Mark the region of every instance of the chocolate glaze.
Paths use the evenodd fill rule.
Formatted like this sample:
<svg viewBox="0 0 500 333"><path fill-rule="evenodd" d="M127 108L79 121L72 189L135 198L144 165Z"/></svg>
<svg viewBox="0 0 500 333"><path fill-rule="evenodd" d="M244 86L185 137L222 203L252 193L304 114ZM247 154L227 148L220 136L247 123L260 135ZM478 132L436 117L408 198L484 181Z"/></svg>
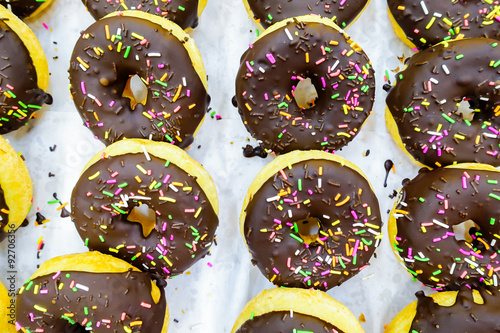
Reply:
<svg viewBox="0 0 500 333"><path fill-rule="evenodd" d="M125 138L151 138L152 140L173 142L181 148L185 148L193 142L193 134L205 115L210 99L182 43L167 30L147 20L131 17L116 16L97 21L81 34L85 37L79 39L73 52L69 71L72 97L85 125L91 129L95 136L106 144ZM129 98L122 96L129 77L135 75L149 81L146 105L139 104L132 110ZM106 39L105 27L109 25L110 39ZM77 56L90 68L83 70L84 66L78 61ZM117 29L121 29L121 37L111 37L117 33ZM104 50L97 55L94 48ZM183 77L187 81L184 87ZM113 47L111 52L107 46ZM179 86L181 90L177 97ZM85 92L83 94L82 81Z"/></svg>
<svg viewBox="0 0 500 333"><path fill-rule="evenodd" d="M368 262L378 244L382 222L380 218L378 201L365 179L358 173L333 161L321 160L308 160L291 165L292 169L287 168L283 170L287 179L279 172L264 183L248 204L244 230L245 239L254 262L268 279L278 286L297 287L313 287L317 289L326 290L342 283L359 272ZM302 243L303 235L296 231L294 224L308 219L310 224L319 221L319 237ZM280 201L269 199L277 196L280 191L282 195ZM349 253L345 250L348 243ZM319 175L321 166L323 174ZM291 194L286 194L289 189ZM352 254L356 254L355 260Z"/></svg>
<svg viewBox="0 0 500 333"><path fill-rule="evenodd" d="M183 29L192 28L196 28L198 25L198 0L182 0L164 1L142 0L108 1L98 0L81 0L95 20L98 20L111 12L122 11L127 9L134 10L139 10L143 11L166 18L174 22Z"/></svg>
<svg viewBox="0 0 500 333"><path fill-rule="evenodd" d="M462 287L458 293L455 303L451 306L441 306L434 302L431 297L426 297L422 290L415 294L418 299L417 308L417 312L413 320L409 333L438 332L444 332L465 333L469 332L480 333L500 332L500 319L498 315L500 308L500 299L497 291L493 288L489 288L488 291L482 289L478 289L485 304L478 304L473 301L472 290L466 287Z"/></svg>
<svg viewBox="0 0 500 333"><path fill-rule="evenodd" d="M363 11L369 0L338 1L326 0L303 1L305 0L284 0L280 1L266 0L248 0L248 4L254 15L254 19L260 21L264 28L268 28L271 25L284 19L303 15L312 14L318 15L331 19L336 18L332 21L342 28L350 24Z"/></svg>
<svg viewBox="0 0 500 333"><path fill-rule="evenodd" d="M132 332L161 333L166 309L164 290L160 288L161 294L160 301L156 305L151 295L152 287L150 277L147 273L133 271L122 273L98 273L63 271L54 279L55 275L41 276L27 282L20 291L16 303L16 321L24 328L33 331L40 326L47 332L87 332L83 327L91 327L93 332L125 332L124 327L132 328ZM30 312L34 315L31 321ZM127 315L122 319L123 312Z"/></svg>
<svg viewBox="0 0 500 333"><path fill-rule="evenodd" d="M165 167L166 161L152 156L148 162L144 154L127 154L98 161L85 171L73 190L71 201L71 216L82 239L88 242L89 249L112 255L128 262L140 269L164 278L181 273L208 253L218 224L218 218L206 196L194 178L172 163ZM143 236L142 224L126 220L133 207L145 204L156 212L156 228L147 237ZM146 175L136 166L138 165L146 171L150 170L150 175ZM119 204L128 198L125 202L128 207ZM94 176L98 171L99 175L90 180ZM140 183L134 178L139 176Z"/></svg>
<svg viewBox="0 0 500 333"><path fill-rule="evenodd" d="M296 22L291 19L285 27L264 36L243 54L236 81L236 95L238 110L248 131L258 140L262 141L264 147L278 153L282 153L297 149L333 150L342 147L352 140L371 111L375 89L374 72L365 53L347 37L330 27L317 23ZM309 77L318 94L318 100L314 107L307 109L300 109L293 97L293 91L298 81ZM288 39L286 28L293 40ZM310 59L306 64L306 53ZM346 115L342 105L346 105ZM341 55L345 50L346 56Z"/></svg>
<svg viewBox="0 0 500 333"><path fill-rule="evenodd" d="M401 191L401 201L397 204L395 212L397 227L397 243L393 245L403 260L410 273L424 284L433 287L457 291L465 280L472 285L478 285L482 283L493 283L500 273L495 271L500 265L500 260L497 256L498 245L494 235L498 233L498 227L500 212L500 198L499 187L500 173L491 171L440 168L432 171L423 168L417 177L405 184ZM464 240L457 241L452 227L470 219L479 226L479 233L471 232L474 239L470 244Z"/></svg>
<svg viewBox="0 0 500 333"><path fill-rule="evenodd" d="M407 68L398 74L396 83L387 96L386 103L397 124L399 133L407 150L417 161L432 167L451 164L455 162L479 162L499 166L500 162L498 152L500 123L495 115L497 106L500 102L500 95L495 87L500 83L499 69L494 64L500 57L500 47L496 46L497 41L490 39L467 39L437 45L416 54L407 60ZM474 109L480 109L469 124L458 112L458 105L465 98L469 99Z"/></svg>
<svg viewBox="0 0 500 333"><path fill-rule="evenodd" d="M4 240L7 236L7 234L4 230L5 226L8 224L9 220L9 209L5 201L5 199L4 192L0 185L0 242Z"/></svg>
<svg viewBox="0 0 500 333"><path fill-rule="evenodd" d="M33 113L39 109L45 103L52 104L52 97L37 87L37 74L28 50L24 45L22 41L8 25L4 21L0 20L0 113L0 134L5 134L26 125L28 120L32 117Z"/></svg>
<svg viewBox="0 0 500 333"><path fill-rule="evenodd" d="M10 10L17 16L21 19L28 17L40 7L46 0L39 1L35 0L0 0L0 5L1 5Z"/></svg>
<svg viewBox="0 0 500 333"><path fill-rule="evenodd" d="M488 4L483 0L445 1L421 0L387 0L389 10L407 37L417 48L421 50L444 40L454 39L458 36L463 37L487 37L500 39L500 31L495 23L495 16L488 17L492 10L496 7L495 3ZM423 1L424 6L420 5Z"/></svg>
<svg viewBox="0 0 500 333"><path fill-rule="evenodd" d="M296 330L301 331L322 333L320 332L343 333L343 332L331 324L315 317L293 312L293 317L291 317L290 312L284 311L272 311L259 316L255 316L243 323L236 333L257 333L292 332Z"/></svg>

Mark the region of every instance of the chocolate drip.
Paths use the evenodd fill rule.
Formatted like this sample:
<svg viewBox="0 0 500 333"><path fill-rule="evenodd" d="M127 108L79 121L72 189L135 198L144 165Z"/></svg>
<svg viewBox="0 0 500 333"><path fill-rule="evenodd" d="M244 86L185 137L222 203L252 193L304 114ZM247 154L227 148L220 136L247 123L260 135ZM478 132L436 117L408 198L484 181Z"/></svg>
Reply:
<svg viewBox="0 0 500 333"><path fill-rule="evenodd" d="M267 152L260 146L253 147L250 145L246 145L243 149L243 155L246 157L251 157L258 156L262 158L266 158L267 156Z"/></svg>
<svg viewBox="0 0 500 333"><path fill-rule="evenodd" d="M333 325L318 318L299 313L282 311L272 311L259 316L256 316L242 324L236 333L251 333L274 332L293 332L297 331L312 332L333 332L344 333Z"/></svg>
<svg viewBox="0 0 500 333"><path fill-rule="evenodd" d="M496 166L500 165L499 142L499 134L500 124L497 115L497 106L500 102L500 96L497 87L500 77L495 64L500 57L500 48L495 40L482 38L455 41L448 44L439 44L416 54L407 60L407 68L398 74L396 84L390 91L385 101L397 125L399 134L406 149L416 160L431 167L441 166L464 162L477 162L490 164ZM473 109L481 111L474 113L474 119L469 121L460 114L458 106L464 100L473 104Z"/></svg>
<svg viewBox="0 0 500 333"><path fill-rule="evenodd" d="M499 263L497 256L498 245L496 241L500 212L498 189L500 173L493 171L451 168L442 168L431 171L422 170L417 177L403 186L401 202L394 208L397 226L397 241L394 245L410 273L424 284L438 289L457 290L464 281L473 286L492 283L498 276ZM479 228L477 233L472 229L468 231L473 241L457 240L454 227L471 219Z"/></svg>
<svg viewBox="0 0 500 333"><path fill-rule="evenodd" d="M258 39L242 56L239 70L236 80L236 95L238 110L247 129L266 148L278 153L283 153L298 149L314 149L331 151L342 147L352 140L370 113L373 103L375 84L372 67L365 53L350 39L329 26L314 22L300 22L295 20L291 20L283 27ZM309 77L318 94L317 104L309 109L299 107L293 97L296 84Z"/></svg>
<svg viewBox="0 0 500 333"><path fill-rule="evenodd" d="M27 50L22 41L7 24L0 20L0 88L2 92L0 100L0 134L4 134L17 129L25 125L32 116L44 103L50 104L52 100L51 96L37 87L37 74L28 50Z"/></svg>
<svg viewBox="0 0 500 333"><path fill-rule="evenodd" d="M1 5L10 10L17 16L21 19L28 17L40 7L44 2L49 0L38 1L36 0L0 0L0 5Z"/></svg>
<svg viewBox="0 0 500 333"><path fill-rule="evenodd" d="M160 288L161 296L159 301L156 305L151 295L152 283L147 273L133 271L122 273L98 273L63 271L56 275L40 276L26 283L19 294L16 303L16 321L25 329L33 331L41 326L47 332L87 332L84 327L91 327L93 332L113 332L124 331L125 326L129 328L131 332L161 333L166 309L166 303L164 291Z"/></svg>
<svg viewBox="0 0 500 333"><path fill-rule="evenodd" d="M106 145L124 138L143 138L173 143L182 148L188 147L194 140L193 135L205 115L210 99L201 81L183 44L169 31L145 19L122 16L114 16L97 21L81 34L89 38L79 39L73 52L69 71L72 95L76 106L86 126ZM147 99L144 105L139 103L132 109L130 98L122 96L129 78L135 74L147 82Z"/></svg>
<svg viewBox="0 0 500 333"><path fill-rule="evenodd" d="M7 234L4 229L8 224L9 220L9 209L5 201L4 192L0 185L0 242L4 240L7 236Z"/></svg>
<svg viewBox="0 0 500 333"><path fill-rule="evenodd" d="M83 3L87 8L94 19L98 20L110 13L118 11L123 11L127 9L132 10L141 10L167 19L174 22L183 29L192 28L196 28L198 25L198 6L199 0L177 0L163 1L141 0L128 0L116 2L114 1L90 0L82 0Z"/></svg>
<svg viewBox="0 0 500 333"><path fill-rule="evenodd" d="M278 286L315 288L326 290L342 283L358 273L360 268L367 264L377 245L382 223L377 199L366 180L358 173L333 161L323 160L307 160L293 165L279 172L264 183L249 202L244 227L245 239L254 262L268 279ZM302 230L304 220L308 226L317 224L319 231L313 232L314 228Z"/></svg>
<svg viewBox="0 0 500 333"><path fill-rule="evenodd" d="M391 159L390 161L389 159L384 162L384 166L386 173L384 180L384 182L383 186L386 187L387 187L387 182L389 173L394 165L394 164Z"/></svg>
<svg viewBox="0 0 500 333"><path fill-rule="evenodd" d="M414 318L409 332L420 333L444 332L465 333L483 333L500 332L500 319L498 315L500 308L500 300L498 293L494 288L480 289L479 291L485 304L478 304L473 302L472 290L466 287L462 287L458 293L454 304L450 306L440 306L430 297L426 297L422 290L415 294L418 299L416 316Z"/></svg>
<svg viewBox="0 0 500 333"><path fill-rule="evenodd" d="M95 163L84 172L73 190L71 201L71 217L81 237L88 245L89 249L112 255L128 262L140 269L164 278L181 273L207 254L212 243L218 223L218 218L206 195L193 177L174 164L151 155L149 162L144 154L128 154L117 156L112 156ZM144 204L154 212L153 229L148 235L144 235L144 224L130 221L129 216L133 209Z"/></svg>
<svg viewBox="0 0 500 333"><path fill-rule="evenodd" d="M267 0L248 0L249 6L253 13L256 20L259 20L262 25L266 28L275 23L287 18L310 14L318 15L332 19L335 18L333 22L342 28L344 28L354 21L363 10L369 1L365 0L343 1L321 0L314 0L310 1L298 0L283 0L279 1Z"/></svg>
<svg viewBox="0 0 500 333"><path fill-rule="evenodd" d="M496 4L480 0L454 1L414 0L388 0L388 7L393 16L398 24L404 32L409 40L421 50L444 40L467 37L486 37L500 39L500 33L498 28L494 23L494 16L489 15L496 6Z"/></svg>

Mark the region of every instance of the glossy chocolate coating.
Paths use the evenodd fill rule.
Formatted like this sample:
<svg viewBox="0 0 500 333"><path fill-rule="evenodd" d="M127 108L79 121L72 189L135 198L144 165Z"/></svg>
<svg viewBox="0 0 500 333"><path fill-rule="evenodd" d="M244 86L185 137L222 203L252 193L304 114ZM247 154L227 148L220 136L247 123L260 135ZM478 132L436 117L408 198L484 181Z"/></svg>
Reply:
<svg viewBox="0 0 500 333"><path fill-rule="evenodd" d="M270 281L279 286L313 288L322 290L326 290L342 283L358 273L368 262L378 244L377 238L381 237L381 224L378 201L366 180L358 173L333 161L321 160L307 160L292 165L292 169L287 168L283 170L287 179L279 172L264 183L252 198L247 207L244 228L245 239L252 257L252 261ZM301 222L308 219L312 223L319 222L318 238L307 241L308 234L301 235L299 227ZM276 201L276 196L281 192L282 196ZM298 225L296 230L294 223Z"/></svg>
<svg viewBox="0 0 500 333"><path fill-rule="evenodd" d="M4 227L8 224L9 220L9 212L8 214L9 209L6 203L3 189L2 189L0 185L0 242L4 240L7 236L7 234L4 230Z"/></svg>
<svg viewBox="0 0 500 333"><path fill-rule="evenodd" d="M312 14L319 15L330 19L335 18L332 22L343 28L349 25L363 10L368 3L368 0L347 0L343 1L321 0L306 1L304 0L286 0L282 1L264 0L248 0L248 4L254 15L255 20L259 20L265 29L271 25L284 19L303 15Z"/></svg>
<svg viewBox="0 0 500 333"><path fill-rule="evenodd" d="M426 297L422 291L415 293L418 299L417 308L417 312L413 320L409 333L445 332L464 333L488 333L500 331L500 318L498 315L500 311L500 299L497 291L492 288L488 289L492 294L483 289L478 290L485 304L478 304L473 301L472 291L466 287L462 287L457 296L455 303L451 306L441 306L434 302L431 297Z"/></svg>
<svg viewBox="0 0 500 333"><path fill-rule="evenodd" d="M193 28L197 27L198 23L198 4L199 0L171 0L169 1L139 0L111 1L95 0L81 0L95 20L98 20L112 12L128 10L140 10L163 17L164 17L180 26L182 29Z"/></svg>
<svg viewBox="0 0 500 333"><path fill-rule="evenodd" d="M264 147L279 153L283 153L298 149L334 150L342 147L353 139L370 113L373 103L375 82L370 62L365 53L351 40L331 27L318 23L295 22L291 20L286 26L261 37L243 54L236 80L236 97L238 110L247 129L255 139L261 140ZM295 87L300 79L310 78L318 94L316 105L308 109L300 109L293 96Z"/></svg>
<svg viewBox="0 0 500 333"><path fill-rule="evenodd" d="M290 312L282 311L272 311L259 316L256 316L242 324L236 333L264 333L287 332L292 332L296 330L310 332L331 332L344 333L334 326L318 318L294 312L291 318Z"/></svg>
<svg viewBox="0 0 500 333"><path fill-rule="evenodd" d="M182 43L168 31L156 24L144 19L132 17L114 16L97 21L81 34L89 38L80 38L76 44L71 59L71 65L69 71L72 97L85 125L92 130L95 136L106 144L125 138L144 138L159 141L173 142L181 148L185 148L193 142L193 135L205 115L210 99ZM139 104L132 110L129 98L122 96L129 77L137 75L148 82L147 89L147 100L145 105ZM110 36L106 39L106 26L109 26ZM82 60L89 68L85 69L78 59ZM112 37L121 31L119 37Z"/></svg>
<svg viewBox="0 0 500 333"><path fill-rule="evenodd" d="M28 17L40 7L46 0L39 1L35 0L0 0L0 5L1 5L10 10L17 16L21 19Z"/></svg>
<svg viewBox="0 0 500 333"><path fill-rule="evenodd" d="M28 50L24 45L22 41L8 25L0 20L0 118L0 134L4 134L17 129L25 125L32 116L34 112L41 108L44 103L52 104L52 97L37 87L37 74Z"/></svg>
<svg viewBox="0 0 500 333"><path fill-rule="evenodd" d="M151 295L152 287L150 277L147 273L134 271L122 273L97 273L66 271L62 271L54 280L55 274L38 277L25 283L18 296L16 303L16 321L24 328L33 331L41 326L46 332L67 332L71 326L71 332L88 332L82 327L88 327L92 328L91 332L125 332L124 327L132 328L131 332L161 333L166 311L166 302L164 292L160 288L161 294L160 301L156 305ZM125 316L122 320L123 312Z"/></svg>
<svg viewBox="0 0 500 333"><path fill-rule="evenodd" d="M127 154L100 160L85 170L73 191L71 201L72 210L71 217L82 239L87 242L89 249L112 255L128 262L142 270L164 278L181 273L207 254L212 243L218 223L218 218L206 196L194 178L172 163L165 167L166 161L152 156L147 160L144 154ZM143 228L140 223L127 221L132 208L144 204L156 212L155 228L146 238L143 234ZM148 173L142 173L141 168Z"/></svg>
<svg viewBox="0 0 500 333"><path fill-rule="evenodd" d="M499 154L499 135L500 123L496 116L498 113L497 106L500 102L500 95L497 88L500 83L500 73L495 64L500 58L500 48L494 39L466 39L437 45L416 54L407 60L407 68L398 74L395 86L390 90L386 100L386 104L395 120L402 140L408 152L419 162L432 167L448 165L457 162L477 162L490 164L496 166L500 165ZM473 108L478 110L470 122L462 117L458 112L460 102L473 104ZM462 102L463 97L471 100Z"/></svg>
<svg viewBox="0 0 500 333"><path fill-rule="evenodd" d="M400 201L393 212L397 225L397 244L392 244L405 264L410 273L425 285L442 289L457 290L464 281L474 286L483 283L491 283L498 278L500 263L497 253L498 247L496 237L500 220L500 184L500 172L451 168L440 168L432 171L423 168L416 177L403 186ZM470 219L479 227L478 232L472 232L473 241L456 240L454 228L452 227Z"/></svg>
<svg viewBox="0 0 500 333"><path fill-rule="evenodd" d="M494 15L489 15L496 6L494 2L489 4L482 0L462 0L458 1L444 0L387 0L389 10L392 15L407 37L417 48L421 50L444 40L452 40L458 37L486 37L500 39L500 31Z"/></svg>

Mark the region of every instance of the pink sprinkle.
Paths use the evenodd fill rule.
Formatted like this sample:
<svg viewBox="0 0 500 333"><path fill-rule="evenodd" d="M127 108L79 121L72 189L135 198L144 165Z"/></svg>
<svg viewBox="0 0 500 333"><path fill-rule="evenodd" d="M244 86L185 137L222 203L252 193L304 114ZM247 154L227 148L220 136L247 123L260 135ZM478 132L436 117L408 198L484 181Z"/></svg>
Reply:
<svg viewBox="0 0 500 333"><path fill-rule="evenodd" d="M278 270L274 267L273 266L273 270L278 276L280 274Z"/></svg>
<svg viewBox="0 0 500 333"><path fill-rule="evenodd" d="M322 63L327 59L324 58L322 58L315 62L316 65L318 65Z"/></svg>
<svg viewBox="0 0 500 333"><path fill-rule="evenodd" d="M326 82L324 78L325 77L321 77L322 84L325 89L326 87Z"/></svg>
<svg viewBox="0 0 500 333"><path fill-rule="evenodd" d="M287 180L287 176L286 175L282 169L279 170L279 171L282 176L283 179L286 180Z"/></svg>
<svg viewBox="0 0 500 333"><path fill-rule="evenodd" d="M185 209L184 212L187 213L195 213L195 209L193 208L189 209Z"/></svg>
<svg viewBox="0 0 500 333"><path fill-rule="evenodd" d="M168 173L168 175L166 175L164 180L163 183L164 184L166 184L170 178L171 177Z"/></svg>
<svg viewBox="0 0 500 333"><path fill-rule="evenodd" d="M159 63L157 67L161 69L162 69L166 66L162 63L160 63L160 65Z"/></svg>
<svg viewBox="0 0 500 333"><path fill-rule="evenodd" d="M436 194L436 197L441 200L445 199L445 197L444 196L440 194Z"/></svg>
<svg viewBox="0 0 500 333"><path fill-rule="evenodd" d="M463 176L462 179L462 185L463 189L467 189L467 184L466 177Z"/></svg>
<svg viewBox="0 0 500 333"><path fill-rule="evenodd" d="M464 279L467 274L467 272L465 269L460 276L460 278Z"/></svg>
<svg viewBox="0 0 500 333"><path fill-rule="evenodd" d="M121 188L117 188L119 189L113 194L115 195L119 195L119 192L120 194L123 189Z"/></svg>
<svg viewBox="0 0 500 333"><path fill-rule="evenodd" d="M439 209L438 214L443 215L441 214L445 214L445 211L444 210L440 210Z"/></svg>
<svg viewBox="0 0 500 333"><path fill-rule="evenodd" d="M57 277L61 274L61 271L58 271L57 273L53 275L52 279L54 280L58 278Z"/></svg>
<svg viewBox="0 0 500 333"><path fill-rule="evenodd" d="M169 270L165 267L162 267L163 270L168 274L170 274Z"/></svg>
<svg viewBox="0 0 500 333"><path fill-rule="evenodd" d="M209 262L207 262L207 265L211 268L214 266Z"/></svg>
<svg viewBox="0 0 500 333"><path fill-rule="evenodd" d="M441 238L434 238L433 241L435 243L441 241Z"/></svg>
<svg viewBox="0 0 500 333"><path fill-rule="evenodd" d="M177 113L181 108L181 106L179 105L172 111L175 113Z"/></svg>
<svg viewBox="0 0 500 333"><path fill-rule="evenodd" d="M309 195L313 195L313 191L309 189L308 192Z"/></svg>
<svg viewBox="0 0 500 333"><path fill-rule="evenodd" d="M254 71L252 67L250 65L249 61L246 61L245 63L249 71L252 72Z"/></svg>
<svg viewBox="0 0 500 333"><path fill-rule="evenodd" d="M47 24L46 23L42 23L43 27L48 30L49 28Z"/></svg>
<svg viewBox="0 0 500 333"><path fill-rule="evenodd" d="M276 61L274 57L271 53L267 53L266 55L267 59L272 63L270 64L274 64ZM251 71L253 71L252 69Z"/></svg>
<svg viewBox="0 0 500 333"><path fill-rule="evenodd" d="M146 257L151 260L153 261L154 260L154 256L153 258L150 254L147 254Z"/></svg>
<svg viewBox="0 0 500 333"><path fill-rule="evenodd" d="M81 89L83 94L86 95L85 83L82 81L81 82Z"/></svg>
<svg viewBox="0 0 500 333"><path fill-rule="evenodd" d="M266 92L264 95L265 100L267 101L268 99L268 95Z"/></svg>
<svg viewBox="0 0 500 333"><path fill-rule="evenodd" d="M283 223L279 220L275 219L274 220L273 222L279 224Z"/></svg>
<svg viewBox="0 0 500 333"><path fill-rule="evenodd" d="M146 302L142 302L139 304L143 307L147 308L151 308L151 304L145 303Z"/></svg>
<svg viewBox="0 0 500 333"><path fill-rule="evenodd" d="M358 219L358 217L355 211L353 210L351 210L351 213L354 218L354 219Z"/></svg>
<svg viewBox="0 0 500 333"><path fill-rule="evenodd" d="M114 99L113 102L112 100L109 104L109 107L113 107L115 103Z"/></svg>

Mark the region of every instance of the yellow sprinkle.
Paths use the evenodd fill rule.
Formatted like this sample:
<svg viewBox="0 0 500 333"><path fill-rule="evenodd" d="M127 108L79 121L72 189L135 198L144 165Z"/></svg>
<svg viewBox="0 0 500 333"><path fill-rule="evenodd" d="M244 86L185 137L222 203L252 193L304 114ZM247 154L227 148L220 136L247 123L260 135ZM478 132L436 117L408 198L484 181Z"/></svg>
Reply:
<svg viewBox="0 0 500 333"><path fill-rule="evenodd" d="M339 44L339 43L340 42L336 41L333 40L329 42L330 45L334 45L335 46Z"/></svg>
<svg viewBox="0 0 500 333"><path fill-rule="evenodd" d="M405 6L401 6L401 5L397 7L397 9L402 11L405 10Z"/></svg>
<svg viewBox="0 0 500 333"><path fill-rule="evenodd" d="M202 207L199 207L194 216L194 218L198 218L199 214L201 213Z"/></svg>
<svg viewBox="0 0 500 333"><path fill-rule="evenodd" d="M84 67L87 69L89 68L89 65L82 60L78 55L77 58L76 58L79 63Z"/></svg>
<svg viewBox="0 0 500 333"><path fill-rule="evenodd" d="M323 167L321 166L320 165L319 169L318 173L319 171L319 176L322 176L323 172Z"/></svg>
<svg viewBox="0 0 500 333"><path fill-rule="evenodd" d="M348 194L345 199L340 202L336 203L336 206L341 206L348 202L350 200L350 196Z"/></svg>
<svg viewBox="0 0 500 333"><path fill-rule="evenodd" d="M123 46L122 42L119 42L117 46L117 51L118 53L121 52L122 44Z"/></svg>
<svg viewBox="0 0 500 333"><path fill-rule="evenodd" d="M121 2L121 4L125 10L129 10L128 7L129 6L125 6L127 5L123 2Z"/></svg>
<svg viewBox="0 0 500 333"><path fill-rule="evenodd" d="M159 200L170 202L175 203L176 201L175 199L167 197L159 197Z"/></svg>
<svg viewBox="0 0 500 333"><path fill-rule="evenodd" d="M275 273L272 278L271 277L270 282L273 282L276 278L277 277Z"/></svg>
<svg viewBox="0 0 500 333"><path fill-rule="evenodd" d="M286 117L291 117L291 114L281 111L280 110L279 114Z"/></svg>
<svg viewBox="0 0 500 333"><path fill-rule="evenodd" d="M141 165L137 164L136 167L138 169L144 174L145 174L146 176L147 172Z"/></svg>
<svg viewBox="0 0 500 333"><path fill-rule="evenodd" d="M347 52L346 56L349 57L354 53L354 50L352 49L348 52Z"/></svg>
<svg viewBox="0 0 500 333"><path fill-rule="evenodd" d="M180 95L182 87L182 84L179 84L178 88L175 95L173 99L173 102L177 102L176 101Z"/></svg>
<svg viewBox="0 0 500 333"><path fill-rule="evenodd" d="M428 29L430 29L433 24L435 21L436 17L433 16L425 28Z"/></svg>
<svg viewBox="0 0 500 333"><path fill-rule="evenodd" d="M309 54L307 51L305 54L305 62L308 63L309 63Z"/></svg>
<svg viewBox="0 0 500 333"><path fill-rule="evenodd" d="M142 321L134 321L130 323L130 326L137 326L142 325Z"/></svg>
<svg viewBox="0 0 500 333"><path fill-rule="evenodd" d="M160 82L161 80L162 82L168 77L168 73L164 73L164 75L160 78Z"/></svg>
<svg viewBox="0 0 500 333"><path fill-rule="evenodd" d="M39 311L44 313L47 312L47 309L42 307L38 305L34 305L34 308Z"/></svg>
<svg viewBox="0 0 500 333"><path fill-rule="evenodd" d="M140 176L135 176L135 178L138 183L142 183L142 180L138 177Z"/></svg>
<svg viewBox="0 0 500 333"><path fill-rule="evenodd" d="M182 187L184 184L183 183L174 181L175 182L170 183L175 186Z"/></svg>
<svg viewBox="0 0 500 333"><path fill-rule="evenodd" d="M133 33L132 31L131 36L137 39L142 40L144 39L144 37L134 32Z"/></svg>
<svg viewBox="0 0 500 333"><path fill-rule="evenodd" d="M151 115L148 113L144 111L143 113L142 111L142 115L151 120L153 119Z"/></svg>
<svg viewBox="0 0 500 333"><path fill-rule="evenodd" d="M110 38L110 36L109 25L105 25L105 31L106 39L109 40Z"/></svg>
<svg viewBox="0 0 500 333"><path fill-rule="evenodd" d="M192 104L188 106L189 109L193 109L196 105L195 103Z"/></svg>

